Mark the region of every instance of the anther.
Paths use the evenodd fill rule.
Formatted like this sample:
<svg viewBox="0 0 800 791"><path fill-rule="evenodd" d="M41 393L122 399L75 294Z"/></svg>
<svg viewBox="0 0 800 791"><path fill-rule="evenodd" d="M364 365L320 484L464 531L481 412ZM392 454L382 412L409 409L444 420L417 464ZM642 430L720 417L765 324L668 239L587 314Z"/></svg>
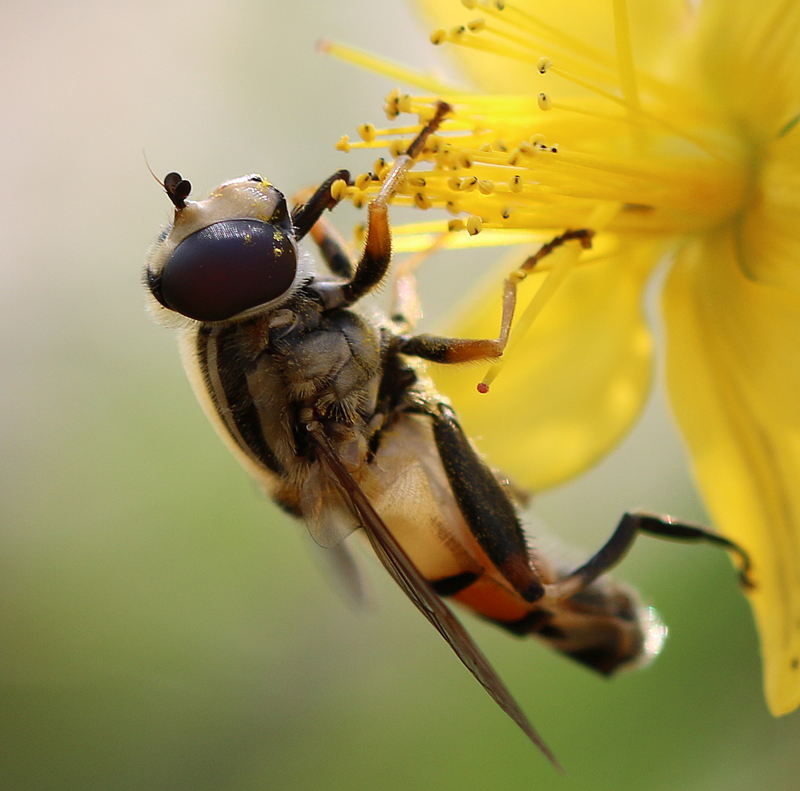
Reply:
<svg viewBox="0 0 800 791"><path fill-rule="evenodd" d="M432 204L431 200L425 195L421 192L417 192L414 196L414 202L417 207L424 210L431 208Z"/></svg>
<svg viewBox="0 0 800 791"><path fill-rule="evenodd" d="M471 156L465 151L460 151L457 156L457 162L459 166L467 169L472 167L473 161Z"/></svg>
<svg viewBox="0 0 800 791"><path fill-rule="evenodd" d="M364 190L368 186L372 179L370 173L362 173L356 177L354 183L355 187L359 190Z"/></svg>
<svg viewBox="0 0 800 791"><path fill-rule="evenodd" d="M404 141L399 139L396 139L390 142L389 149L392 157L396 158L400 156L405 153L406 149L406 145Z"/></svg>
<svg viewBox="0 0 800 791"><path fill-rule="evenodd" d="M549 58L542 56L544 57L540 57L537 63L537 69L541 74L545 74L549 68L553 64Z"/></svg>
<svg viewBox="0 0 800 791"><path fill-rule="evenodd" d="M448 201L445 205L446 210L451 214L456 215L460 213L461 209L457 202L453 201Z"/></svg>
<svg viewBox="0 0 800 791"><path fill-rule="evenodd" d="M478 181L478 189L482 194L487 195L494 193L494 183L490 180L483 179Z"/></svg>
<svg viewBox="0 0 800 791"><path fill-rule="evenodd" d="M343 135L340 139L336 144L336 150L342 151L346 153L350 151L351 147L349 143L349 136Z"/></svg>
<svg viewBox="0 0 800 791"><path fill-rule="evenodd" d="M374 162L373 167L373 172L380 178L384 177L389 166L386 160L382 156Z"/></svg>
<svg viewBox="0 0 800 791"><path fill-rule="evenodd" d="M358 127L357 131L360 136L364 142L370 143L374 141L376 136L375 128L372 124L364 123Z"/></svg>
<svg viewBox="0 0 800 791"><path fill-rule="evenodd" d="M544 93L539 93L537 97L537 102L540 110L551 110L552 104L548 96Z"/></svg>
<svg viewBox="0 0 800 791"><path fill-rule="evenodd" d="M512 177L509 183L509 187L512 192L517 193L522 192L523 188L523 184L521 176L517 174Z"/></svg>
<svg viewBox="0 0 800 791"><path fill-rule="evenodd" d="M464 222L460 219L454 219L449 221L448 222L448 231L452 232L456 232L464 230L465 226Z"/></svg>
<svg viewBox="0 0 800 791"><path fill-rule="evenodd" d="M481 218L476 215L472 215L467 219L466 226L468 233L472 236L477 235L482 229L483 224Z"/></svg>
<svg viewBox="0 0 800 791"><path fill-rule="evenodd" d="M432 44L437 46L443 44L447 39L447 32L443 29L439 28L431 33L430 40Z"/></svg>
<svg viewBox="0 0 800 791"><path fill-rule="evenodd" d="M464 178L461 182L460 187L460 191L467 192L471 192L477 187L478 181L477 177L472 177Z"/></svg>
<svg viewBox="0 0 800 791"><path fill-rule="evenodd" d="M346 197L348 185L344 179L336 179L331 186L331 195L334 200L340 201Z"/></svg>
<svg viewBox="0 0 800 791"><path fill-rule="evenodd" d="M476 3L475 0L461 0L464 7L470 10L472 10L476 7Z"/></svg>
<svg viewBox="0 0 800 791"><path fill-rule="evenodd" d="M486 23L484 19L478 18L467 23L467 27L472 33L477 33L486 28Z"/></svg>

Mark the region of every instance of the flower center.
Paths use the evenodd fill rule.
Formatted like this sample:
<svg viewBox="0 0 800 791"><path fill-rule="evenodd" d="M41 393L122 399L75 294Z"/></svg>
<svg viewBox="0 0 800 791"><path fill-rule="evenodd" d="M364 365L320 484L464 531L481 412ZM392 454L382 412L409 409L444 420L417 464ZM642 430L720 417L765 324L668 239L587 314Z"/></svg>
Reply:
<svg viewBox="0 0 800 791"><path fill-rule="evenodd" d="M518 69L536 67L533 76L542 81L527 93L485 94L455 89L432 78L336 45L327 45L333 53L420 86L430 93L418 96L391 92L385 109L391 119L402 113L416 114L421 125L432 115L437 100L444 99L455 109L420 157L430 165L411 174L396 201L424 209L441 206L460 219L421 224L398 234L398 249L415 249L413 240L420 231L466 231L470 234L503 229L504 243L519 242L519 236L507 231L549 233L557 229L588 227L615 232L684 233L718 225L741 209L747 181L746 158L740 140L703 101L701 93L676 79L664 80L635 65L630 44L625 0L613 0L616 53L608 52L557 29L510 3L464 1L465 7L479 9L482 16L450 31L436 30L431 41L486 52ZM361 142L340 141L339 148L387 148L393 157L401 153L420 126L378 130L367 124L359 128ZM361 174L348 195L358 205L367 202L390 166L380 158L371 173Z"/></svg>

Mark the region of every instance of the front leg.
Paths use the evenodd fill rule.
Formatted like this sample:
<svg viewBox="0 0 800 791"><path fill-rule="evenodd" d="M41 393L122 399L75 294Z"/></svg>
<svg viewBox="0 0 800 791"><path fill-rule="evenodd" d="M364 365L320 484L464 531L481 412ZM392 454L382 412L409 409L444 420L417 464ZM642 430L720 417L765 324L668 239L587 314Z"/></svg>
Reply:
<svg viewBox="0 0 800 791"><path fill-rule="evenodd" d="M388 204L394 196L415 159L422 151L429 136L438 129L445 116L452 109L444 102L439 102L434 116L423 128L411 144L406 153L398 157L386 177L376 198L369 204L367 234L364 251L356 272L352 279L341 287L343 299L342 306L351 305L376 288L383 280L388 270L391 260L391 232L388 219ZM344 196L342 191L338 197Z"/></svg>

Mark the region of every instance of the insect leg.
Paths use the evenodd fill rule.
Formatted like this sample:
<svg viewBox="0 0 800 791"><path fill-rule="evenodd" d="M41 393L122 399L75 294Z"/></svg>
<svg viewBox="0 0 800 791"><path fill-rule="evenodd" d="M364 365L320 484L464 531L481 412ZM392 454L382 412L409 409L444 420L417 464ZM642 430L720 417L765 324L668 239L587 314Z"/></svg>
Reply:
<svg viewBox="0 0 800 791"><path fill-rule="evenodd" d="M304 238L320 218L325 210L331 210L339 203L340 199L334 198L331 189L334 183L343 179L347 184L351 184L349 171L342 169L332 175L315 190L309 199L295 206L292 212L292 222L294 226L297 240Z"/></svg>
<svg viewBox="0 0 800 791"><path fill-rule="evenodd" d="M751 562L745 550L735 543L699 525L675 521L671 517L641 512L624 514L612 536L600 550L582 566L553 585L545 585L548 598L561 599L570 597L584 589L598 577L614 565L626 554L639 532L657 537L690 542L699 541L710 543L724 548L736 554L740 562L739 576L742 587L751 588L755 586L750 577Z"/></svg>
<svg viewBox="0 0 800 791"><path fill-rule="evenodd" d="M345 305L352 304L380 284L388 270L391 259L391 235L388 219L388 203L394 196L416 157L420 154L429 136L437 130L445 116L452 109L444 102L439 102L434 116L425 126L410 145L406 153L398 157L386 177L376 198L369 204L367 234L364 251L356 272L350 282L341 287Z"/></svg>
<svg viewBox="0 0 800 791"><path fill-rule="evenodd" d="M590 248L593 231L586 229L569 230L544 245L518 268L507 277L504 283L503 308L500 331L497 339L470 339L450 338L425 334L411 337L401 337L397 349L401 353L416 356L429 361L447 364L456 364L484 359L494 359L501 356L507 344L515 311L517 286L535 267L538 262L568 241L577 240L586 248Z"/></svg>
<svg viewBox="0 0 800 791"><path fill-rule="evenodd" d="M349 279L353 277L355 270L355 265L343 239L330 222L322 216L326 209L331 210L338 204L341 199L334 198L331 191L333 184L340 180L350 184L350 176L348 170L339 170L315 190L304 190L294 196L295 207L292 214L293 223L295 227L296 238L300 239L309 234L319 249L328 267L333 274Z"/></svg>
<svg viewBox="0 0 800 791"><path fill-rule="evenodd" d="M481 548L513 588L528 602L534 602L542 597L545 587L532 565L523 531L515 508L502 485L473 448L449 406L440 403L437 410L431 409L434 439L449 483L463 517Z"/></svg>

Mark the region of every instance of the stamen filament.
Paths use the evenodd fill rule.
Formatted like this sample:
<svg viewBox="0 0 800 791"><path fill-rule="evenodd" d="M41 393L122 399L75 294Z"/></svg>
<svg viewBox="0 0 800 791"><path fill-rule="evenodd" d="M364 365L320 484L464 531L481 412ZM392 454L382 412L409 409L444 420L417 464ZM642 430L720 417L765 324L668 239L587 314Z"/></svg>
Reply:
<svg viewBox="0 0 800 791"><path fill-rule="evenodd" d="M461 90L451 85L442 82L431 74L412 69L349 46L327 40L321 40L318 45L320 51L370 71L382 74L390 79L402 82L436 94L448 93L453 94L462 94Z"/></svg>
<svg viewBox="0 0 800 791"><path fill-rule="evenodd" d="M692 134L674 126L663 119L649 112L631 105L628 101L554 65L550 65L549 70L567 80L585 88L590 91L626 108L630 111L657 124L679 136L693 143L711 156L717 159L722 159L721 155L709 146L706 142Z"/></svg>
<svg viewBox="0 0 800 791"><path fill-rule="evenodd" d="M623 95L627 103L638 111L641 109L636 78L636 74L632 52L628 19L627 0L613 0L613 14L619 76Z"/></svg>

